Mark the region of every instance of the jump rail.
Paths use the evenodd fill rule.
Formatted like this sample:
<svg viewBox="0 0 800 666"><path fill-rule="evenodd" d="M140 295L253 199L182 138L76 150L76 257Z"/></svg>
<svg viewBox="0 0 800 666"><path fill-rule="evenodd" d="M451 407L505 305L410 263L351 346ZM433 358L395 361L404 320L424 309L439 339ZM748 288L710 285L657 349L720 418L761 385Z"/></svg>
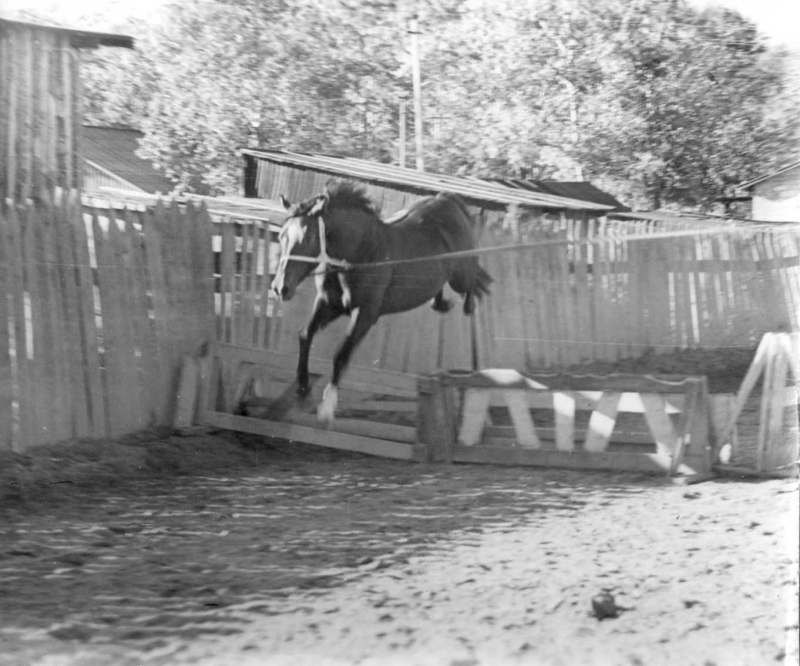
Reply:
<svg viewBox="0 0 800 666"><path fill-rule="evenodd" d="M605 376L555 374L525 376L513 370L490 369L477 372L445 372L421 378L418 383L420 412L419 435L429 461L476 462L663 473L671 475L707 475L711 468L711 446L709 442L709 398L706 379L702 377L646 376L614 374ZM623 413L643 415L647 431L631 431L629 417L627 427L617 427ZM578 411L590 411L583 434L575 424ZM495 423L495 414L507 412L507 425ZM541 423L535 424L533 413Z"/></svg>

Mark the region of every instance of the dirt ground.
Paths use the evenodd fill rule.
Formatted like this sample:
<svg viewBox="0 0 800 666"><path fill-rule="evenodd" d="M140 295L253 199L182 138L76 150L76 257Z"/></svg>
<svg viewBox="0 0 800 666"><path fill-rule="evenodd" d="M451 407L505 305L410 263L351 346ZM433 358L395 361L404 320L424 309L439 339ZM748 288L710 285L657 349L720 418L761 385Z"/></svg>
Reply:
<svg viewBox="0 0 800 666"><path fill-rule="evenodd" d="M64 446L0 460L0 665L198 664L355 664L456 666L622 664L753 665L798 663L798 484L796 480L716 480L682 488L653 477L544 469L412 464L213 432L189 437L139 436L121 442ZM599 618L591 601L604 591L614 596L597 605L616 617Z"/></svg>

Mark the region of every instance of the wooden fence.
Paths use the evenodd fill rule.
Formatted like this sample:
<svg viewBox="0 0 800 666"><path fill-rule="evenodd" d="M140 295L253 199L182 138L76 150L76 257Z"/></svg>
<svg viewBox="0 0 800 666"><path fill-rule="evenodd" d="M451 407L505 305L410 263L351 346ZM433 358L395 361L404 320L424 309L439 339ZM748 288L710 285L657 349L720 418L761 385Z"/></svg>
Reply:
<svg viewBox="0 0 800 666"><path fill-rule="evenodd" d="M31 446L84 437L115 437L151 426L171 423L177 376L183 353L195 353L199 345L212 337L211 260L208 244L210 221L202 209L157 206L149 212L124 212L82 208L75 197L42 207L5 205L0 209L0 395L0 446L21 450Z"/></svg>
<svg viewBox="0 0 800 666"><path fill-rule="evenodd" d="M480 260L495 280L490 296L479 305L475 329L482 367L540 368L561 367L588 360L615 360L640 356L650 350L660 352L691 348L754 347L764 332L800 329L800 227L727 226L712 234L678 219L675 226L642 222L560 221L556 219L510 251L487 253ZM306 322L314 297L312 281L303 284L292 302L279 305L267 292L270 271L276 256L275 244L266 242L274 233L263 223L244 225L220 225L217 308L220 341L290 353L296 349L296 333ZM471 365L471 325L458 308L443 316L424 308L382 318L358 349L354 362L362 366L425 374L439 368L465 368ZM336 322L315 338L314 354L330 356L345 333L347 321ZM519 240L498 229L484 229L482 246L515 245ZM683 230L687 235L669 237L657 236L664 231ZM528 241L547 240L549 244L530 247Z"/></svg>
<svg viewBox="0 0 800 666"><path fill-rule="evenodd" d="M0 446L21 448L74 438L116 436L151 425L170 424L181 357L211 339L243 347L295 354L298 330L306 323L314 295L311 281L304 283L291 303L280 304L267 292L276 256L275 224L220 215L213 223L204 208L161 204L135 212L83 207L74 199L37 207L2 205L0 215L0 361ZM754 347L763 332L800 329L800 234L796 228L729 227L710 236L699 231L681 237L640 239L641 235L684 226L554 216L525 238L483 224L483 246L505 245L542 239L550 244L487 254L480 260L495 279L490 297L480 304L473 328L458 306L444 317L426 307L383 318L358 348L353 365L418 374L470 366L474 334L482 367L536 368L561 367L585 360L636 357L651 349ZM344 335L348 321L340 320L316 337L313 354L329 359Z"/></svg>

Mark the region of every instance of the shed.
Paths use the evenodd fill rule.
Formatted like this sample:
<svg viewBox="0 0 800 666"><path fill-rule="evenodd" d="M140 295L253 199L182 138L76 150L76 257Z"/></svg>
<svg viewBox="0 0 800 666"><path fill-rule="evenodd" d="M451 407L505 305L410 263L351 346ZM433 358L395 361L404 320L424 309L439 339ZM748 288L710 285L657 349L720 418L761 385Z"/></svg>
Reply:
<svg viewBox="0 0 800 666"><path fill-rule="evenodd" d="M80 188L80 141L82 121L82 104L79 67L81 50L105 46L133 48L133 39L125 35L95 32L30 20L0 15L0 195L14 199L35 198L57 186L68 188Z"/></svg>
<svg viewBox="0 0 800 666"><path fill-rule="evenodd" d="M751 215L753 219L761 221L800 221L800 160L796 160L769 173L750 180L740 185L739 189L748 192L751 197Z"/></svg>
<svg viewBox="0 0 800 666"><path fill-rule="evenodd" d="M420 197L447 191L461 195L474 212L483 215L504 216L510 207L518 207L530 213L541 213L570 211L578 215L602 215L618 207L607 202L592 201L527 187L512 186L503 182L489 181L471 177L459 177L418 171L398 166L359 159L277 150L249 149L240 150L244 160L244 196L274 199L284 195L292 201L305 199L321 192L330 178L342 178L359 182L365 186L369 195L384 215L389 215L408 206Z"/></svg>
<svg viewBox="0 0 800 666"><path fill-rule="evenodd" d="M83 190L88 194L100 193L105 189L112 188L156 194L169 194L175 187L176 183L154 167L151 163L136 154L143 133L135 129L127 127L104 127L85 125L83 130L81 158L83 174Z"/></svg>

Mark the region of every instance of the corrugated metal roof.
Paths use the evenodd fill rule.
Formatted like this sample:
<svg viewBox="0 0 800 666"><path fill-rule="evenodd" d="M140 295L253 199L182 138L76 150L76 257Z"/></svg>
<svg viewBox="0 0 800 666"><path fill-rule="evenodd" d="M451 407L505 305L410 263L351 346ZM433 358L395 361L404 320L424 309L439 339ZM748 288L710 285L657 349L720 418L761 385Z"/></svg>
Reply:
<svg viewBox="0 0 800 666"><path fill-rule="evenodd" d="M611 206L616 209L624 210L628 208L610 194L596 187L592 183L585 181L562 181L518 179L493 179L488 180L501 183L516 188L571 198L594 203Z"/></svg>
<svg viewBox="0 0 800 666"><path fill-rule="evenodd" d="M78 48L95 48L99 46L107 46L129 48L133 48L134 40L131 36L113 33L96 32L58 24L54 22L27 15L16 14L9 12L3 12L0 16L0 24L15 25L21 27L59 32L69 36L71 46Z"/></svg>
<svg viewBox="0 0 800 666"><path fill-rule="evenodd" d="M139 140L144 134L131 128L115 128L91 126L84 126L82 131L81 154L85 159L125 181L146 192L153 193L159 192L170 193L176 184L154 168L151 163L137 156L135 152L139 146Z"/></svg>
<svg viewBox="0 0 800 666"><path fill-rule="evenodd" d="M361 159L306 154L280 150L263 150L244 148L239 153L260 159L372 182L398 186L432 193L448 191L476 201L500 203L504 205L513 204L541 208L604 211L612 210L615 206L541 192L535 192L477 178L465 178L418 171L394 165L384 164Z"/></svg>
<svg viewBox="0 0 800 666"><path fill-rule="evenodd" d="M741 184L737 187L744 189L748 189L753 186L771 178L800 167L800 160L797 160L781 167L778 169L768 174L752 179Z"/></svg>

